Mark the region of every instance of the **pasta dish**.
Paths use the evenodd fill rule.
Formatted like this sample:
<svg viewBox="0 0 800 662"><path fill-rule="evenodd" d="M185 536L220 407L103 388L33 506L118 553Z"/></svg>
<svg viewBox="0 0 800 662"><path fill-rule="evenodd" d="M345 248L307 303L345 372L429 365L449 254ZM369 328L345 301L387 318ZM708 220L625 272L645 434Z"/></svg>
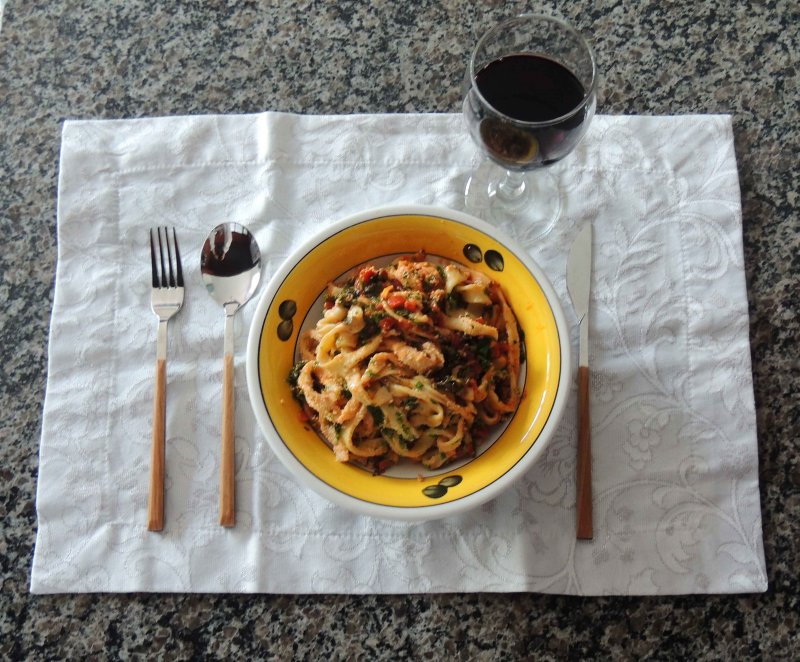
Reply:
<svg viewBox="0 0 800 662"><path fill-rule="evenodd" d="M490 428L517 408L521 395L518 383L522 358L521 332L514 314L498 284L483 273L452 262L431 262L423 252L397 259L386 267L364 266L342 284L328 284L321 319L299 339L300 360L293 367L288 378L303 411L301 415L328 441L338 461L353 461L379 474L404 458L433 469L475 453L476 444L488 434Z"/></svg>

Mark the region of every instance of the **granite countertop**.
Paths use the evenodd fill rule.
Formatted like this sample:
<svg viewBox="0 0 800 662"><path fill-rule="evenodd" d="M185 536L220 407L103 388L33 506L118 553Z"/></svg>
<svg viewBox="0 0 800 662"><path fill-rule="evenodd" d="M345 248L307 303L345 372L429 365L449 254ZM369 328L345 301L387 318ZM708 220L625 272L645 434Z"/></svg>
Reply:
<svg viewBox="0 0 800 662"><path fill-rule="evenodd" d="M581 598L520 594L374 596L30 595L28 591L35 533L37 461L56 255L55 204L61 122L66 118L106 118L276 110L309 113L404 112L458 112L464 64L478 34L495 20L534 6L524 2L327 2L319 1L152 3L135 0L55 1L47 3L6 3L0 31L0 175L0 225L5 242L0 255L2 444L0 448L0 573L0 657L6 659L165 655L171 658L244 655L286 658L325 655L360 659L628 657L662 659L796 659L800 654L798 631L800 476L796 435L800 386L797 369L800 171L794 164L800 145L797 123L800 82L800 8L794 0L738 4L692 1L624 3L608 0L536 4L562 13L595 43L601 73L599 112L614 114L732 113L743 203L744 240L759 447L762 507L769 590L760 595L645 598Z"/></svg>

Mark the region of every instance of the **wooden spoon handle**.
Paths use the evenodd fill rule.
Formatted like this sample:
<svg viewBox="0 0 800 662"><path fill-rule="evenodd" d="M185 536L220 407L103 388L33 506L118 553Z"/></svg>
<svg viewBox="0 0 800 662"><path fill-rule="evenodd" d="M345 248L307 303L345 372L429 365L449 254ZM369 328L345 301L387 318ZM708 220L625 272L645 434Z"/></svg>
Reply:
<svg viewBox="0 0 800 662"><path fill-rule="evenodd" d="M152 436L151 465L148 504L148 515L147 528L151 531L162 531L164 524L164 486L165 464L165 427L166 405L166 361L158 358L156 365Z"/></svg>
<svg viewBox="0 0 800 662"><path fill-rule="evenodd" d="M234 363L232 354L226 354L224 358L223 383L223 404L222 427L220 500L220 524L225 527L233 527L235 523L235 454L234 431Z"/></svg>
<svg viewBox="0 0 800 662"><path fill-rule="evenodd" d="M593 539L592 510L592 472L589 395L589 366L580 366L578 372L578 413L579 419L576 496L577 502L577 539Z"/></svg>

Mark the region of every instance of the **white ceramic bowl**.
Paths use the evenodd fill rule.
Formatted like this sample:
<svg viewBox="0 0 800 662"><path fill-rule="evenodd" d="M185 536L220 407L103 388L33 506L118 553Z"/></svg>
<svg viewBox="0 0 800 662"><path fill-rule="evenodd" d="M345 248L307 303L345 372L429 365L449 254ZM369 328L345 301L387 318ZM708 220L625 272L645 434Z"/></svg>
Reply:
<svg viewBox="0 0 800 662"><path fill-rule="evenodd" d="M478 219L459 212L423 206L401 206L365 211L335 222L297 249L271 277L259 300L249 335L247 351L247 379L250 399L257 421L276 456L300 482L335 503L363 514L384 518L418 521L445 517L471 509L497 496L533 466L556 430L567 401L570 367L570 349L568 328L559 301L546 276L525 251L515 249L512 240ZM481 270L501 285L524 333L526 361L522 375L523 395L518 409L479 446L475 457L439 470L428 470L417 464L399 465L378 476L352 464L337 462L330 448L300 416L300 406L293 398L287 376L297 357L297 343L300 331L313 326L318 318L320 299L327 283L336 280L357 265L419 250Z"/></svg>

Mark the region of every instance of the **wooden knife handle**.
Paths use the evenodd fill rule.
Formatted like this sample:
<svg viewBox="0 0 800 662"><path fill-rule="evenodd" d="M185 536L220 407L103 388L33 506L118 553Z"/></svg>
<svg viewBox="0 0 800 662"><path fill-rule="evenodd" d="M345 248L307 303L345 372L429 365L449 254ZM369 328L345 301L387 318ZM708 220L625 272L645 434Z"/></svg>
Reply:
<svg viewBox="0 0 800 662"><path fill-rule="evenodd" d="M156 361L155 387L153 417L150 482L149 487L147 528L151 531L162 531L164 526L164 486L165 464L165 427L166 405L166 362L163 358Z"/></svg>
<svg viewBox="0 0 800 662"><path fill-rule="evenodd" d="M592 472L589 395L589 367L580 365L578 372L578 415L579 419L578 442L576 499L577 499L577 539L593 539L592 509Z"/></svg>
<svg viewBox="0 0 800 662"><path fill-rule="evenodd" d="M226 354L224 358L223 383L223 402L220 491L220 524L225 527L233 527L235 523L235 454L234 431L234 363L232 354Z"/></svg>

